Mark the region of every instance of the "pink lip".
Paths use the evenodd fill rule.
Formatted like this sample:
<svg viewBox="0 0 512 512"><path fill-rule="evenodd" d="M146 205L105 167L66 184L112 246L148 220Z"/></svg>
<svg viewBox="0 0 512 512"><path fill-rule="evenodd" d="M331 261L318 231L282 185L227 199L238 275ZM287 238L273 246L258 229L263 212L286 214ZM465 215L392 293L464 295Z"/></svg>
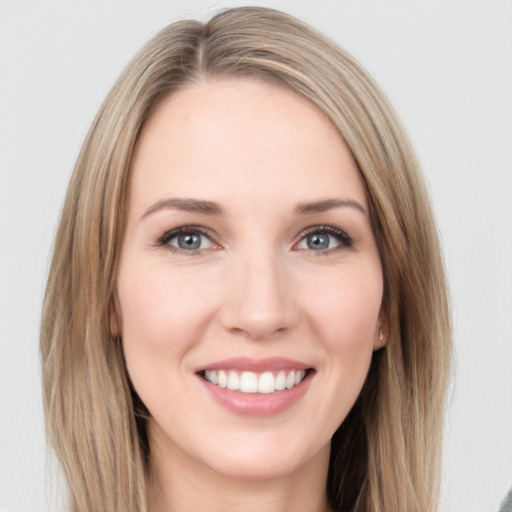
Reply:
<svg viewBox="0 0 512 512"><path fill-rule="evenodd" d="M297 385L292 388L268 394L250 393L243 393L239 391L233 391L226 388L222 388L203 379L201 375L204 370L227 370L250 371L257 373L262 373L266 371L289 370L308 370L312 367L295 360L280 358L269 358L257 360L246 358L234 358L213 363L200 368L196 372L201 384L213 399L225 409L238 415L257 417L269 417L283 412L291 407L296 403L306 394L315 372L308 372L305 378Z"/></svg>
<svg viewBox="0 0 512 512"><path fill-rule="evenodd" d="M298 361L286 358L276 357L260 359L254 359L242 357L218 361L196 369L196 373L207 370L227 370L250 371L257 373L262 373L266 371L289 370L306 370L312 367L311 366Z"/></svg>

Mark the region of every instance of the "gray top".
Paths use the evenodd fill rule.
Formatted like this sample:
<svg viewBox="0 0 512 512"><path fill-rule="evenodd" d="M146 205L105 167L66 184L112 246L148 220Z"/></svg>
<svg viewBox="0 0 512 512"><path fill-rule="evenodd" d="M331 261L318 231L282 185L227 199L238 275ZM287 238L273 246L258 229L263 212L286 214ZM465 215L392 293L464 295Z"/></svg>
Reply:
<svg viewBox="0 0 512 512"><path fill-rule="evenodd" d="M506 496L503 501L499 510L499 512L512 512L512 486L511 488Z"/></svg>

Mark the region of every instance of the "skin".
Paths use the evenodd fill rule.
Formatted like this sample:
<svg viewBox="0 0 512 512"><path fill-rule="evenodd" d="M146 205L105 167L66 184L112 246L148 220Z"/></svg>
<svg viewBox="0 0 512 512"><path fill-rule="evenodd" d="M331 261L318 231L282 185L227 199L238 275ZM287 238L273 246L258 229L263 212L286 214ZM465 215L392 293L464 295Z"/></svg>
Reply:
<svg viewBox="0 0 512 512"><path fill-rule="evenodd" d="M329 510L325 490L331 437L353 405L365 381L373 351L383 345L381 307L383 284L381 264L370 224L364 185L350 151L336 130L314 106L286 89L249 79L224 79L194 84L165 99L145 125L136 146L129 189L129 208L117 283L117 311L112 317L112 331L122 335L127 367L135 388L151 414L148 429L151 451L152 509L173 511L224 510L279 512L291 510L316 511ZM197 370L205 365L235 357L261 358L284 357L305 363L312 369L306 393L283 412L262 417L234 413L213 400ZM179 227L193 225L209 230L198 250L180 249L177 236L161 236ZM313 226L331 226L352 238L351 246L330 233L328 247L318 251L304 231L310 228L322 236L322 229ZM188 211L164 202L176 198L215 202L223 213ZM335 206L298 211L303 204L333 199L346 201Z"/></svg>

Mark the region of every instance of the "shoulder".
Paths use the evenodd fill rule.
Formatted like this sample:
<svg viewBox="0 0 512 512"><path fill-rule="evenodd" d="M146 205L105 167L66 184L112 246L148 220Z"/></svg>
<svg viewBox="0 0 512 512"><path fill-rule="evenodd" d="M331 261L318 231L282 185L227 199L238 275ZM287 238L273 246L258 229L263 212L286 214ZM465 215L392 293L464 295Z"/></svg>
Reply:
<svg viewBox="0 0 512 512"><path fill-rule="evenodd" d="M506 496L503 501L500 507L499 512L512 512L512 488L511 488Z"/></svg>

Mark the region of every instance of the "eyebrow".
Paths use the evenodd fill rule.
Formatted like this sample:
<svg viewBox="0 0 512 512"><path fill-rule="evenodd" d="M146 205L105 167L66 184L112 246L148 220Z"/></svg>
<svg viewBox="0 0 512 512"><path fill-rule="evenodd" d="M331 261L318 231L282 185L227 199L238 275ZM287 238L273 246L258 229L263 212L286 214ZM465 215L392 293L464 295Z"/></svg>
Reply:
<svg viewBox="0 0 512 512"><path fill-rule="evenodd" d="M218 203L210 201L186 198L169 198L157 202L148 208L141 217L141 220L156 212L165 209L175 209L183 211L199 213L209 215L224 215L224 210ZM352 207L366 215L366 211L360 203L351 199L327 199L313 202L303 202L298 204L294 209L294 213L302 215L306 214L321 213L335 208L344 207Z"/></svg>
<svg viewBox="0 0 512 512"><path fill-rule="evenodd" d="M349 207L354 208L366 215L366 209L358 202L351 199L340 199L335 198L331 199L327 199L318 201L299 203L294 210L295 213L300 214L304 214L321 213L335 208L344 207Z"/></svg>
<svg viewBox="0 0 512 512"><path fill-rule="evenodd" d="M147 209L140 219L142 219L158 211L165 209L175 209L183 211L200 213L210 215L222 215L224 212L223 208L217 203L209 201L184 198L169 198L157 202Z"/></svg>

